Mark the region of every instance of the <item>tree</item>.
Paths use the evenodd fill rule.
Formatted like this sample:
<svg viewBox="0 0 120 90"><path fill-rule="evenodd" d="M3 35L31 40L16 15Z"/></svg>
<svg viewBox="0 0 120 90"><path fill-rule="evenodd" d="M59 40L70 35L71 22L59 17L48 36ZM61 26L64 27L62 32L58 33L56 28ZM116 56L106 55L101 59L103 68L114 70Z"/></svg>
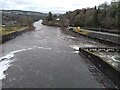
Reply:
<svg viewBox="0 0 120 90"><path fill-rule="evenodd" d="M120 0L118 3L118 10L117 8L118 16L118 30L120 30Z"/></svg>
<svg viewBox="0 0 120 90"><path fill-rule="evenodd" d="M53 16L51 12L49 12L47 19L48 21L52 21L53 20Z"/></svg>
<svg viewBox="0 0 120 90"><path fill-rule="evenodd" d="M120 1L113 0L111 3L112 4L109 4L106 2L102 4L97 7L96 6L92 8L76 9L78 10L66 12L66 14L61 15L62 19L62 23L66 22L64 21L65 19L69 20L69 25L72 26L79 26L91 28L97 28L112 29L119 29L120 31Z"/></svg>
<svg viewBox="0 0 120 90"><path fill-rule="evenodd" d="M114 1L112 1L111 4L110 11L109 9L109 14L111 18L115 18L115 17L117 13L118 3Z"/></svg>
<svg viewBox="0 0 120 90"><path fill-rule="evenodd" d="M60 20L61 27L63 28L64 27L68 27L69 25L69 20L65 18L67 17L63 16L62 16Z"/></svg>
<svg viewBox="0 0 120 90"><path fill-rule="evenodd" d="M95 5L94 12L94 16L93 23L96 28L99 24L98 17L99 8L98 10L96 6Z"/></svg>
<svg viewBox="0 0 120 90"><path fill-rule="evenodd" d="M86 9L85 10L84 8L83 13L86 14Z"/></svg>
<svg viewBox="0 0 120 90"><path fill-rule="evenodd" d="M52 16L56 18L57 18L57 17L56 13L55 15Z"/></svg>
<svg viewBox="0 0 120 90"><path fill-rule="evenodd" d="M80 26L80 21L81 23L80 18L82 16L78 15L77 15L74 20L74 26L76 27Z"/></svg>

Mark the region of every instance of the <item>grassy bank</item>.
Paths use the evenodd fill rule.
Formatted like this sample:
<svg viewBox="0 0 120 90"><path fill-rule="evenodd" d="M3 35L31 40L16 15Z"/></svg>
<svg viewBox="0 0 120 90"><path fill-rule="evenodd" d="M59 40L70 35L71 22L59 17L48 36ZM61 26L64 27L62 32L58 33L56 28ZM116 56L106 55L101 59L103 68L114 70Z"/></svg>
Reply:
<svg viewBox="0 0 120 90"><path fill-rule="evenodd" d="M4 27L0 27L0 35L6 35L14 32L23 30L29 27L16 26L8 28Z"/></svg>
<svg viewBox="0 0 120 90"><path fill-rule="evenodd" d="M83 29L78 30L80 29L74 29L74 31L78 33L84 35L88 35L86 34L90 33L90 31Z"/></svg>

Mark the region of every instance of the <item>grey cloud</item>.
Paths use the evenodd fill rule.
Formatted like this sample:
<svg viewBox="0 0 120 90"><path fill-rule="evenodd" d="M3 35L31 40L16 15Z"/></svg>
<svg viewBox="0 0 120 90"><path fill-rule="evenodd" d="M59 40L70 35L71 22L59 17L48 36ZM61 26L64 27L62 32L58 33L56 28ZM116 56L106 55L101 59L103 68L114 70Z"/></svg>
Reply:
<svg viewBox="0 0 120 90"><path fill-rule="evenodd" d="M57 12L64 13L64 12L77 9L84 8L87 6L89 6L92 4L88 5L88 0L86 0L79 2L79 0L78 0L75 2L72 1L74 0L71 0L71 4L72 3L69 7L69 4L67 7L67 2L66 0L65 5L62 6L64 7L61 7L59 3L55 3L56 4L55 6L53 3L47 6L47 4L43 4L47 2L42 2L42 0L40 1L41 0L5 0L7 1L3 0L0 0L0 9L14 9L25 10L34 11L47 12L52 11L50 12L55 12L56 13ZM61 3L62 1L64 5L64 1L65 0L61 0ZM106 0L109 1L111 0ZM39 3L36 2L38 1ZM52 1L54 0L50 0ZM101 0L103 1L105 0ZM53 7L52 5L52 4L53 4ZM69 0L68 1L69 3Z"/></svg>
<svg viewBox="0 0 120 90"><path fill-rule="evenodd" d="M22 5L32 5L32 2L27 1L27 0L26 1L22 0L24 1L20 0L10 0L13 2L17 4L17 5L21 4Z"/></svg>

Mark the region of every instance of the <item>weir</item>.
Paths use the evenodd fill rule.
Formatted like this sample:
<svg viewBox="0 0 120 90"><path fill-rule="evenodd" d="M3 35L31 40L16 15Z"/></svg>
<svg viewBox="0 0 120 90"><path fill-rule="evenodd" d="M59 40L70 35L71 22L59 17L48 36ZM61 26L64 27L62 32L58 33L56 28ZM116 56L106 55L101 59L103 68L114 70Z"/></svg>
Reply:
<svg viewBox="0 0 120 90"><path fill-rule="evenodd" d="M112 49L112 52L119 51L120 51L120 49L114 48L105 48L91 47L87 47L89 48L85 47L83 48L79 48L79 50L87 59L88 57L88 61L89 59L91 63L92 62L104 75L108 77L108 80L109 78L111 82L112 81L119 89L120 87L120 71L119 67L120 63L118 60L118 67L117 68L115 67L111 64L106 61L98 55L92 52L94 51L98 51L100 49L110 49L110 52Z"/></svg>

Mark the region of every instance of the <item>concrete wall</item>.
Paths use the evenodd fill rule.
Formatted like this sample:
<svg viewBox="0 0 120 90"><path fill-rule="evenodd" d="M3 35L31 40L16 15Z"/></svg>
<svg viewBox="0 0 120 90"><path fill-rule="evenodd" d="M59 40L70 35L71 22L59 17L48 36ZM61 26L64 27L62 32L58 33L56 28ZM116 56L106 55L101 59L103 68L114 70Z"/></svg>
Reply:
<svg viewBox="0 0 120 90"><path fill-rule="evenodd" d="M103 32L112 33L116 34L120 34L120 30L112 30L100 28L92 28L82 27L80 28L85 29L93 31L97 31L98 33L98 31Z"/></svg>
<svg viewBox="0 0 120 90"><path fill-rule="evenodd" d="M116 86L120 88L120 71L118 70L117 70L111 66L99 57L81 48L79 48L79 50L84 56L90 60L90 62L92 62L99 70L113 82Z"/></svg>
<svg viewBox="0 0 120 90"><path fill-rule="evenodd" d="M109 42L120 45L120 37L116 36L109 35L105 34L100 34L92 32L91 32L87 34L87 36L101 40L108 42Z"/></svg>
<svg viewBox="0 0 120 90"><path fill-rule="evenodd" d="M120 46L120 38L119 34L117 34L113 35L108 33L109 34L103 33L105 32L97 33L97 31L93 32L89 31L88 32L87 34L84 34L80 32L77 32L76 29L75 31L73 27L73 31L82 35L86 36L90 38L98 39L99 42L105 43L110 45L114 46L118 45L116 46ZM83 32L84 32L84 31L83 30Z"/></svg>

